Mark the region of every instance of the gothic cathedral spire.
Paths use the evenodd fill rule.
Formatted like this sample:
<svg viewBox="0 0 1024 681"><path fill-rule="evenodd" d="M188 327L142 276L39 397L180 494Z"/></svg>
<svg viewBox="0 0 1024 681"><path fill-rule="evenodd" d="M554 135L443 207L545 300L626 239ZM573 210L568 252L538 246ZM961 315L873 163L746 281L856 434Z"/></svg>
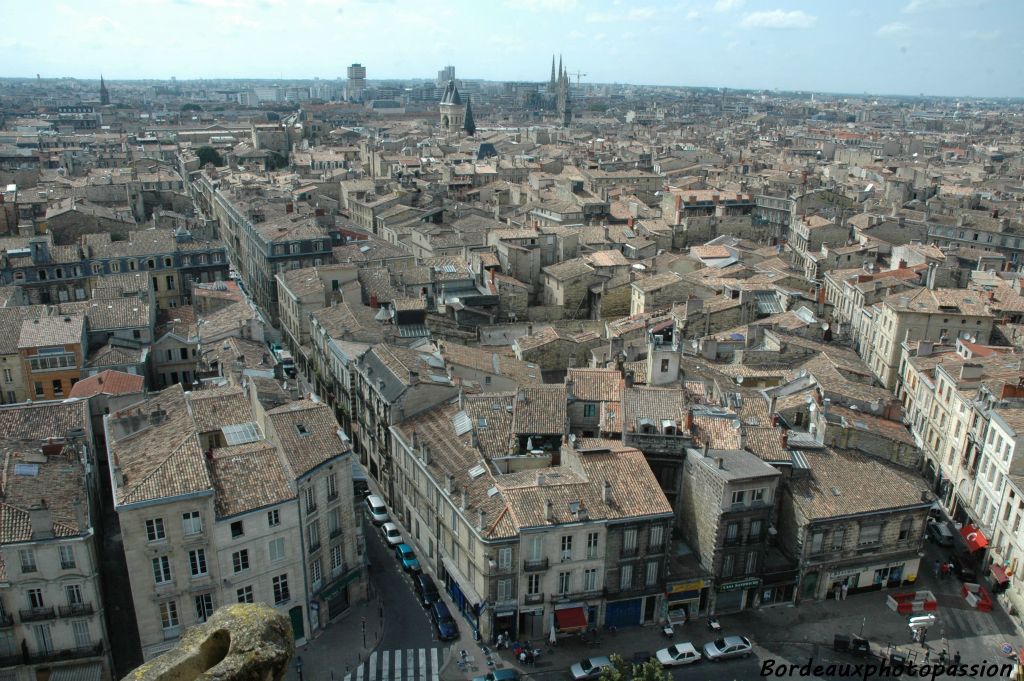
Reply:
<svg viewBox="0 0 1024 681"><path fill-rule="evenodd" d="M100 102L101 105L109 105L110 101L109 92L107 88L102 73L101 75L99 88Z"/></svg>
<svg viewBox="0 0 1024 681"><path fill-rule="evenodd" d="M471 99L467 94L463 123L463 129L469 137L475 135L476 128L471 105Z"/></svg>

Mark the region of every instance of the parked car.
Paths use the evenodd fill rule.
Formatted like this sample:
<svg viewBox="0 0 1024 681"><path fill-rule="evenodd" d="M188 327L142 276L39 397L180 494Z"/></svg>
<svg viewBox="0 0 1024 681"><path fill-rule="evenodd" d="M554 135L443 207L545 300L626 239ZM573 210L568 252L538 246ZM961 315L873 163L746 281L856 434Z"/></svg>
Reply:
<svg viewBox="0 0 1024 681"><path fill-rule="evenodd" d="M705 644L703 650L703 654L705 658L711 661L719 661L725 659L736 657L744 657L749 656L752 652L752 644L748 639L742 636L727 636Z"/></svg>
<svg viewBox="0 0 1024 681"><path fill-rule="evenodd" d="M977 574L974 569L963 556L955 555L951 555L949 561L952 565L953 574L962 582L977 582Z"/></svg>
<svg viewBox="0 0 1024 681"><path fill-rule="evenodd" d="M944 521L934 520L930 520L927 525L926 531L928 539L939 546L952 546L954 542L954 537L952 532Z"/></svg>
<svg viewBox="0 0 1024 681"><path fill-rule="evenodd" d="M596 657L586 658L577 663L573 664L570 668L570 674L574 681L597 679L599 678L603 670L612 666L608 657Z"/></svg>
<svg viewBox="0 0 1024 681"><path fill-rule="evenodd" d="M389 517L385 503L383 499L376 495L370 495L366 497L366 504L370 518L373 524L380 525L388 521Z"/></svg>
<svg viewBox="0 0 1024 681"><path fill-rule="evenodd" d="M682 642L657 651L656 658L664 667L669 667L689 664L701 660L701 655L692 643L688 642Z"/></svg>
<svg viewBox="0 0 1024 681"><path fill-rule="evenodd" d="M421 571L421 567L412 547L404 543L399 543L395 548L397 557L402 566L405 571L413 573L417 573Z"/></svg>
<svg viewBox="0 0 1024 681"><path fill-rule="evenodd" d="M440 600L440 594L432 578L423 572L414 576L413 581L415 590L422 606L427 608L431 607L433 603Z"/></svg>
<svg viewBox="0 0 1024 681"><path fill-rule="evenodd" d="M476 677L472 681L520 681L521 675L516 669L502 669L489 672L484 676Z"/></svg>
<svg viewBox="0 0 1024 681"><path fill-rule="evenodd" d="M432 604L430 611L431 617L437 629L439 638L444 641L453 640L459 638L459 630L447 607L443 601L437 601Z"/></svg>
<svg viewBox="0 0 1024 681"><path fill-rule="evenodd" d="M397 526L391 522L385 522L381 527L382 535L388 544L393 547L403 543L401 532Z"/></svg>

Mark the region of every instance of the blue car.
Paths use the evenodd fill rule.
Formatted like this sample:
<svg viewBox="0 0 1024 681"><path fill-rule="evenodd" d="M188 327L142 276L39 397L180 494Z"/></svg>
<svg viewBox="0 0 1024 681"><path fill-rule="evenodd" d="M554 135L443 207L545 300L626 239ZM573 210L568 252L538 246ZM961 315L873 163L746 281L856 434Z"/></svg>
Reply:
<svg viewBox="0 0 1024 681"><path fill-rule="evenodd" d="M438 601L431 606L430 611L431 617L437 629L439 639L443 641L453 640L459 638L459 630L448 609L444 602Z"/></svg>
<svg viewBox="0 0 1024 681"><path fill-rule="evenodd" d="M417 573L421 571L421 566L413 550L408 544L401 543L396 546L396 556L402 565L403 569L411 573Z"/></svg>

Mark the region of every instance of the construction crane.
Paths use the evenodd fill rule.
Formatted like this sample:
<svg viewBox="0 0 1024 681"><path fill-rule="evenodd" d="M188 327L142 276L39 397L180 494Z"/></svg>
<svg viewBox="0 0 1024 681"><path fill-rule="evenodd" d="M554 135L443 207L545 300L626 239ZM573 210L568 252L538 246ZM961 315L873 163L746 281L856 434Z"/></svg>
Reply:
<svg viewBox="0 0 1024 681"><path fill-rule="evenodd" d="M574 73L568 73L567 75L576 77L577 85L578 90L580 86L580 78L588 75L578 71Z"/></svg>

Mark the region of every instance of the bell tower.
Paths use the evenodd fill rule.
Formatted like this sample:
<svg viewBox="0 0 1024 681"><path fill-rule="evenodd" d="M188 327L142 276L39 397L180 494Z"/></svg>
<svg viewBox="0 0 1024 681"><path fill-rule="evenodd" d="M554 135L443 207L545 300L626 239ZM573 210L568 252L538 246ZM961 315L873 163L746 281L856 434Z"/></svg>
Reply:
<svg viewBox="0 0 1024 681"><path fill-rule="evenodd" d="M463 128L466 109L457 88L454 80L449 80L439 105L439 121L441 128L449 132L457 131Z"/></svg>

